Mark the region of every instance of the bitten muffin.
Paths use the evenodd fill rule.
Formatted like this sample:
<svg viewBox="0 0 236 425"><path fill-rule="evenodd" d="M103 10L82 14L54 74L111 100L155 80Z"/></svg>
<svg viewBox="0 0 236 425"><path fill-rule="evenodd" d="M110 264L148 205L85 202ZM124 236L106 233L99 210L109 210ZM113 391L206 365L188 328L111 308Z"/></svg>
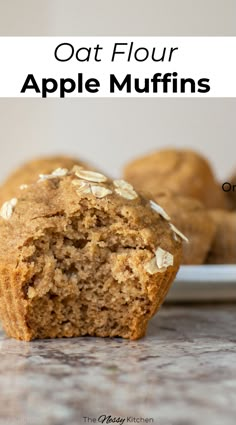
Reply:
<svg viewBox="0 0 236 425"><path fill-rule="evenodd" d="M177 194L194 198L201 201L207 208L228 208L227 204L227 200L225 195L217 181L216 181L208 161L200 155L195 152L187 150L166 149L168 150L161 150L139 158L127 164L124 170L124 177L138 189L150 192L155 197L158 192L163 189L170 190Z"/></svg>
<svg viewBox="0 0 236 425"><path fill-rule="evenodd" d="M213 210L209 212L212 220L216 225L216 232L207 258L206 263L211 264L236 264L236 212L230 212L222 210Z"/></svg>
<svg viewBox="0 0 236 425"><path fill-rule="evenodd" d="M201 202L195 199L174 194L170 192L161 192L156 195L154 200L160 204L166 211L169 215L173 224L177 226L180 231L188 238L189 243L183 242L183 259L182 263L186 265L198 265L204 263L212 242L215 232L216 226L212 220L208 212Z"/></svg>
<svg viewBox="0 0 236 425"><path fill-rule="evenodd" d="M111 181L104 175L75 166L69 173L66 169L55 170L51 175L41 176L38 182L25 188L18 199L14 198L4 204L1 210L0 227L0 318L8 335L23 340L38 338L68 337L86 335L105 337L119 336L125 338L136 339L142 337L145 333L148 321L160 306L178 270L181 261L182 243L178 230L168 221L163 210L154 203L151 203L134 191L133 187L122 180Z"/></svg>
<svg viewBox="0 0 236 425"><path fill-rule="evenodd" d="M0 188L0 204L7 200L17 196L18 190L21 186L26 184L30 184L36 181L40 173L43 174L49 174L54 170L58 168L72 168L74 164L85 166L86 164L76 158L69 157L65 156L54 156L48 157L37 158L30 161L24 164L12 173L3 184Z"/></svg>

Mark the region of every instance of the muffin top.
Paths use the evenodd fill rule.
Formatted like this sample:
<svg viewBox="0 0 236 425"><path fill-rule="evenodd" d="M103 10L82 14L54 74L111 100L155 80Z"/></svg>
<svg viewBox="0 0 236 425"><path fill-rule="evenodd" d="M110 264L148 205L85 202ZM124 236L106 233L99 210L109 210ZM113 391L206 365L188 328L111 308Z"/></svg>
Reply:
<svg viewBox="0 0 236 425"><path fill-rule="evenodd" d="M0 256L1 260L13 262L22 260L29 257L33 254L27 250L28 241L39 239L45 232L64 233L66 238L70 238L70 229L74 231L77 225L78 238L96 241L98 245L102 246L104 240L109 241L111 250L137 248L146 250L147 256L145 266L150 274L156 273L167 266L180 262L181 248L181 239L185 237L172 225L168 216L160 206L145 198L134 190L132 186L123 180L112 180L100 173L87 170L79 166L75 166L69 171L65 168L58 168L50 174L40 174L38 181L32 184L22 186L16 197L4 203L0 213L0 235L2 242L0 249Z"/></svg>
<svg viewBox="0 0 236 425"><path fill-rule="evenodd" d="M124 168L124 177L140 190L146 190L155 195L163 189L168 189L175 193L197 199L203 202L207 207L224 207L226 202L223 193L217 183L214 176L211 168L208 162L204 157L193 151L189 150L166 149L158 151L142 157L131 162Z"/></svg>
<svg viewBox="0 0 236 425"><path fill-rule="evenodd" d="M28 184L32 183L37 180L39 173L45 174L49 174L55 169L64 167L70 169L76 164L78 165L85 166L83 162L77 158L70 157L66 156L53 156L47 157L37 158L27 162L14 171L6 180L0 188L0 202L2 203L7 200L15 196L18 190L21 185Z"/></svg>

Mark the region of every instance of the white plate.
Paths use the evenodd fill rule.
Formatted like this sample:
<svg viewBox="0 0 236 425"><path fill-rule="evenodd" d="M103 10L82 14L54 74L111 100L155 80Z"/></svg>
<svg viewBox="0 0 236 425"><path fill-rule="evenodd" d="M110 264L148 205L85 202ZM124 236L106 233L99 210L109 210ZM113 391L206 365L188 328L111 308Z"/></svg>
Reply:
<svg viewBox="0 0 236 425"><path fill-rule="evenodd" d="M236 300L236 265L203 265L199 266L181 266L179 271L166 300L171 302L192 301L204 301L208 302L213 301L229 301Z"/></svg>

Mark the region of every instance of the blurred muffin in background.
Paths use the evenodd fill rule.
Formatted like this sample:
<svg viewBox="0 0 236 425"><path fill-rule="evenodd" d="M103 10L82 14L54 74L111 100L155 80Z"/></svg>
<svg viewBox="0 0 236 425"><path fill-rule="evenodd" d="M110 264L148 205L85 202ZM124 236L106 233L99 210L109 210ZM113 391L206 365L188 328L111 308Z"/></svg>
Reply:
<svg viewBox="0 0 236 425"><path fill-rule="evenodd" d="M189 150L166 149L155 152L137 159L128 163L124 169L124 178L131 183L138 189L150 192L155 197L162 189L170 190L174 193L196 199L202 202L208 208L217 208L228 209L228 204L227 197L218 183L215 178L212 170L207 160L196 152Z"/></svg>
<svg viewBox="0 0 236 425"><path fill-rule="evenodd" d="M235 173L230 177L228 179L224 185L226 193L226 195L230 203L231 209L236 210L236 173Z"/></svg>
<svg viewBox="0 0 236 425"><path fill-rule="evenodd" d="M36 182L38 178L39 174L49 174L58 168L64 168L71 169L73 165L77 165L86 167L88 165L83 162L80 159L66 156L53 156L49 157L35 158L27 162L15 170L6 180L0 187L0 205L4 202L10 199L15 197L18 192L20 187L26 185Z"/></svg>
<svg viewBox="0 0 236 425"><path fill-rule="evenodd" d="M216 225L216 232L207 258L206 263L211 264L236 264L236 212L232 212L221 210L213 210L209 212L211 219Z"/></svg>
<svg viewBox="0 0 236 425"><path fill-rule="evenodd" d="M189 242L183 242L183 258L182 263L186 265L196 265L203 264L205 261L214 237L216 225L212 220L206 209L200 201L192 198L174 194L170 192L161 192L156 194L154 199L167 213L170 217L173 224L188 238Z"/></svg>

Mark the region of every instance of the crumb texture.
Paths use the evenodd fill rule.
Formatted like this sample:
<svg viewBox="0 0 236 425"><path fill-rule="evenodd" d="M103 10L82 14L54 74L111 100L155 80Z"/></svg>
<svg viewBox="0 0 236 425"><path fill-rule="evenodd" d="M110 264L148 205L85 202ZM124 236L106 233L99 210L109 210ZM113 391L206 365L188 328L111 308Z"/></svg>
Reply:
<svg viewBox="0 0 236 425"><path fill-rule="evenodd" d="M26 340L37 338L71 337L84 335L109 336L120 336L125 338L136 339L144 335L149 320L160 306L177 272L181 259L181 242L174 234L168 222L150 207L150 202L141 196L129 185L122 181L118 183L102 178L100 173L86 174L78 168L74 172L62 173L31 185L23 190L9 220L0 219L0 235L2 242L0 250L0 314L5 330L10 336ZM154 259L156 271L148 272L146 265ZM79 183L73 183L77 178Z"/></svg>

